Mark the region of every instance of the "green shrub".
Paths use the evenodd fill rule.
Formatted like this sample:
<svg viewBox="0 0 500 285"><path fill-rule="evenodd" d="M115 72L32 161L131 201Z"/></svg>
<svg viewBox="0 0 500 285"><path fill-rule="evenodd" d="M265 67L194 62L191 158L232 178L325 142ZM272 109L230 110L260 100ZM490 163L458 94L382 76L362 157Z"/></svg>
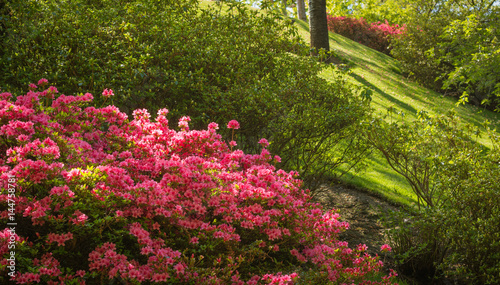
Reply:
<svg viewBox="0 0 500 285"><path fill-rule="evenodd" d="M323 66L308 56L309 48L300 38L291 21L271 12L261 13L239 3L220 0L202 9L197 1L121 1L118 5L112 0L88 1L18 1L7 5L11 15L5 23L8 27L6 39L2 48L4 55L0 64L0 87L19 92L33 79L44 77L71 94L87 91L93 94L100 94L104 88L112 88L117 95L112 102L128 113L137 108L146 108L153 112L166 106L174 114L190 115L193 128L205 128L211 120L221 124L237 118L242 127L236 140L245 151L254 151L260 138L266 137L271 140L270 150L284 158L281 167L300 170L307 182L314 171L330 171L337 165L358 161L365 148L359 143L349 143L360 139L355 126L370 111L339 72L329 83L317 76ZM335 148L348 155L326 155ZM95 103L104 104L104 100L99 96Z"/></svg>
<svg viewBox="0 0 500 285"><path fill-rule="evenodd" d="M443 81L440 75L446 74L452 70L452 66L440 61L434 56L430 56L430 54L440 56L441 51L437 49L439 37L444 24L439 21L434 21L430 20L423 23L416 24L412 23L407 24L404 36L398 37L394 37L391 43L391 55L401 63L403 70L407 76L426 87L438 92L442 92Z"/></svg>
<svg viewBox="0 0 500 285"><path fill-rule="evenodd" d="M453 64L454 69L443 76L445 89L457 90L458 94L462 94L464 98L478 105L482 105L500 112L500 49L498 39L500 34L496 27L500 26L499 11L494 16L480 16L473 14L469 16L464 20L455 20L448 25L441 36L441 40L439 48L448 51L439 59Z"/></svg>
<svg viewBox="0 0 500 285"><path fill-rule="evenodd" d="M440 230L443 225L443 213L431 208L428 208L417 213L404 210L400 211L388 212L382 221L385 227L390 229L386 234L392 249L392 254L396 266L401 274L414 277L424 284L429 282L438 277L443 273L441 269L445 256L450 248L449 243L451 239Z"/></svg>
<svg viewBox="0 0 500 285"><path fill-rule="evenodd" d="M400 121L398 116L391 108L390 112L390 124L383 118L377 118L365 123L364 133L369 143L381 152L386 159L389 165L393 169L407 180L418 199L418 207L438 207L446 203L449 192L442 184L449 179L448 174L453 172L457 179L463 179L465 174L460 169L465 161L457 161L456 156L460 153L464 153L469 156L464 158L468 161L478 158L483 148L475 145L470 138L471 133L475 130L471 127L464 128L458 123L458 119L453 113L435 118L431 117L424 111L420 112L417 119L410 123Z"/></svg>
<svg viewBox="0 0 500 285"><path fill-rule="evenodd" d="M485 133L492 139L493 148L483 156L471 161L467 153L457 153L457 161L469 161L466 167L461 167L463 178L459 178L457 174L448 172L450 178L444 186L453 190L449 202L443 207L446 214L446 234L450 239L453 250L444 264L446 269L458 263L457 271L449 273L464 276L478 284L498 284L500 277L500 234L498 230L500 226L500 178L500 138L494 130L487 129Z"/></svg>
<svg viewBox="0 0 500 285"><path fill-rule="evenodd" d="M427 271L431 277L453 276L458 279L471 281L478 284L498 284L500 270L500 241L498 231L500 224L500 166L499 137L495 130L491 130L486 123L483 129L462 125L453 112L445 116L432 117L420 112L419 118L411 123L402 123L395 121L388 123L379 118L367 124L365 135L372 145L383 154L392 168L407 179L419 200L419 207L410 215L396 214L389 218L387 223L394 229L388 233L394 243L393 248L402 271L418 276ZM491 138L493 147L489 150L473 141L471 137L485 134Z"/></svg>

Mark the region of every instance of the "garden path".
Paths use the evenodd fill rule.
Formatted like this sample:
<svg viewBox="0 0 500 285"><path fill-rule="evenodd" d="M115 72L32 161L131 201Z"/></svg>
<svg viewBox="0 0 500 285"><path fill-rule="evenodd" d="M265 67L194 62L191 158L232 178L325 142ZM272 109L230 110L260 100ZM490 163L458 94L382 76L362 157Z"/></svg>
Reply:
<svg viewBox="0 0 500 285"><path fill-rule="evenodd" d="M348 241L351 248L355 247L359 244L366 244L368 247L368 252L373 255L376 254L382 255L380 251L380 246L388 242L384 234L385 229L379 220L383 217L384 211L397 210L398 207L379 197L365 191L341 184L330 183L321 185L314 195L314 199L330 209L338 209L342 221L347 221L350 225L349 229L340 235L340 240Z"/></svg>

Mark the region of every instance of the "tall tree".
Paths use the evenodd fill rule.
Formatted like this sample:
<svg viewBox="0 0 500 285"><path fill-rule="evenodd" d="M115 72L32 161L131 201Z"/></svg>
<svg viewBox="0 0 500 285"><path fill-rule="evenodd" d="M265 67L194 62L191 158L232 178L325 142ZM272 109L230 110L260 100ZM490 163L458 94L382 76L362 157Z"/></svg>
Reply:
<svg viewBox="0 0 500 285"><path fill-rule="evenodd" d="M297 11L298 17L300 20L307 21L307 16L305 10L305 0L297 0Z"/></svg>
<svg viewBox="0 0 500 285"><path fill-rule="evenodd" d="M287 8L287 0L281 0L281 6L282 12L285 17L288 15Z"/></svg>
<svg viewBox="0 0 500 285"><path fill-rule="evenodd" d="M309 24L310 28L310 42L312 51L312 55L318 55L320 49L324 49L325 51L329 51L329 45L328 28L327 21L326 4L326 0L309 0L309 16L310 20Z"/></svg>

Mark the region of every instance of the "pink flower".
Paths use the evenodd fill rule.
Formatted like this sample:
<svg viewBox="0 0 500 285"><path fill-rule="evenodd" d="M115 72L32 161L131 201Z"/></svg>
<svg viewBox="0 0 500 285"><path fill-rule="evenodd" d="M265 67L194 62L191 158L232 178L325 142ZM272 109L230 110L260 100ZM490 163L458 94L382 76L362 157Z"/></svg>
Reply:
<svg viewBox="0 0 500 285"><path fill-rule="evenodd" d="M57 88L53 86L51 86L48 88L47 97L48 97L52 99L54 99L54 94L57 94L58 92Z"/></svg>
<svg viewBox="0 0 500 285"><path fill-rule="evenodd" d="M174 268L177 272L178 273L182 273L180 274L184 273L185 266L183 264L179 263L175 265Z"/></svg>
<svg viewBox="0 0 500 285"><path fill-rule="evenodd" d="M358 251L362 251L362 252L367 250L369 248L364 244L359 244L357 248Z"/></svg>
<svg viewBox="0 0 500 285"><path fill-rule="evenodd" d="M238 144L234 141L230 141L232 142L229 142L229 145L232 147L236 146Z"/></svg>
<svg viewBox="0 0 500 285"><path fill-rule="evenodd" d="M56 242L58 245L59 246L64 246L65 241L73 239L73 234L69 232L65 234L59 234L49 233L48 236L48 244Z"/></svg>
<svg viewBox="0 0 500 285"><path fill-rule="evenodd" d="M167 116L167 115L169 112L169 110L165 108L161 108L163 109L158 110L157 114L160 116Z"/></svg>
<svg viewBox="0 0 500 285"><path fill-rule="evenodd" d="M211 130L215 131L215 130L219 129L218 124L213 122L208 125L208 129Z"/></svg>
<svg viewBox="0 0 500 285"><path fill-rule="evenodd" d="M38 85L43 87L48 84L48 80L44 78L43 78L38 81Z"/></svg>
<svg viewBox="0 0 500 285"><path fill-rule="evenodd" d="M33 91L34 90L38 88L37 85L36 85L32 83L30 83L29 86L29 90Z"/></svg>
<svg viewBox="0 0 500 285"><path fill-rule="evenodd" d="M0 100L8 100L12 98L12 94L7 92L3 92L5 93L1 93L0 96Z"/></svg>
<svg viewBox="0 0 500 285"><path fill-rule="evenodd" d="M263 138L261 139L260 139L258 143L263 147L268 147L269 145L269 141L268 143L267 139Z"/></svg>
<svg viewBox="0 0 500 285"><path fill-rule="evenodd" d="M198 244L199 240L198 238L194 237L190 239L190 243L194 244Z"/></svg>
<svg viewBox="0 0 500 285"><path fill-rule="evenodd" d="M228 122L227 127L231 129L238 129L240 128L240 124L235 120L232 120Z"/></svg>
<svg viewBox="0 0 500 285"><path fill-rule="evenodd" d="M384 252L391 252L392 248L387 244L385 244L381 246L381 251Z"/></svg>
<svg viewBox="0 0 500 285"><path fill-rule="evenodd" d="M80 215L77 218L78 223L84 224L85 222L88 218L89 217L84 214Z"/></svg>
<svg viewBox="0 0 500 285"><path fill-rule="evenodd" d="M178 126L182 129L187 131L188 129L189 131L189 123L187 122L191 121L190 117L188 116L184 116L179 119L179 121Z"/></svg>
<svg viewBox="0 0 500 285"><path fill-rule="evenodd" d="M103 96L107 98L113 96L114 96L113 90L109 89L104 89L103 93L102 94Z"/></svg>

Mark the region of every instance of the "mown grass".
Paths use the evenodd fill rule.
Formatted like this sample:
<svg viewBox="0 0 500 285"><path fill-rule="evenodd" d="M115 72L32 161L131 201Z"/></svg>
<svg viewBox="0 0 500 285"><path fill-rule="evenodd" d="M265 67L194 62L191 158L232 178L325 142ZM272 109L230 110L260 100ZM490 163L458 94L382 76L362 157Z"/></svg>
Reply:
<svg viewBox="0 0 500 285"><path fill-rule="evenodd" d="M330 48L344 61L351 72L350 77L351 81L373 91L371 105L377 113L386 113L388 108L392 108L405 114L399 117L408 123L415 119L419 111L425 111L432 115L446 114L449 110L454 110L464 123L481 126L487 119L500 130L500 114L491 112L471 105L456 106L457 100L427 89L407 79L403 74L400 63L393 58L337 34L330 33ZM373 152L366 161L366 168L360 172L347 174L342 178L344 182L357 186L382 195L392 201L411 206L416 202L416 198L406 180L389 167L384 158L378 152ZM296 19L296 24L302 37L309 43L308 23ZM487 146L491 145L486 137L478 137L477 142ZM322 75L327 80L332 72L332 68L326 68Z"/></svg>

